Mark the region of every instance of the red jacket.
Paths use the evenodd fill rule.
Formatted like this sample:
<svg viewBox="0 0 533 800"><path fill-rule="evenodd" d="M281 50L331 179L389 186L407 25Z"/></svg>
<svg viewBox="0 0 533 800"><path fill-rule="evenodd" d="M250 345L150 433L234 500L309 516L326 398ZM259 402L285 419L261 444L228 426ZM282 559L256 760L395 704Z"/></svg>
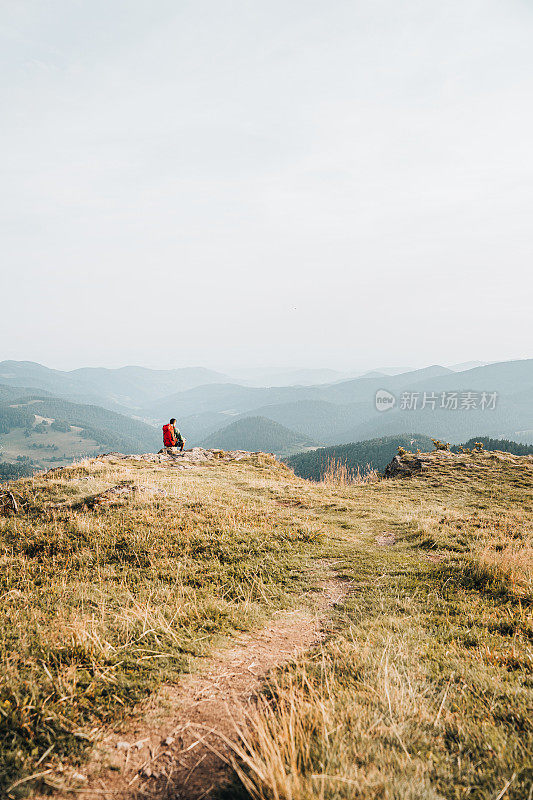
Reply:
<svg viewBox="0 0 533 800"><path fill-rule="evenodd" d="M174 426L170 424L163 425L163 441L165 447L172 447L176 446L177 442L174 432Z"/></svg>

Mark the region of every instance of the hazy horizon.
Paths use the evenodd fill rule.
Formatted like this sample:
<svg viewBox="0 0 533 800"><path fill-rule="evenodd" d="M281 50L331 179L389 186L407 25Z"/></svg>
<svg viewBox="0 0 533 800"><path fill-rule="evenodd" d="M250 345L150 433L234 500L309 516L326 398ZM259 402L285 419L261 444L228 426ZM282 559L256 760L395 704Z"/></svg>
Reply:
<svg viewBox="0 0 533 800"><path fill-rule="evenodd" d="M459 367L469 369L506 361L517 361L528 360L532 358L507 359L484 361L477 359L468 359L463 362L451 362L439 363L435 361L424 363L407 365L381 364L360 367L347 364L343 367L333 367L327 364L320 363L309 366L298 364L286 366L266 363L260 367L246 364L235 366L224 365L216 366L201 364L186 363L180 364L170 364L162 368L140 363L120 364L113 366L108 366L101 364L76 364L65 367L46 362L37 362L32 359L26 358L15 359L9 358L3 358L0 351L0 363L8 361L36 363L47 368L66 372L89 368L96 369L100 368L113 370L126 368L165 369L204 369L221 373L238 381L239 377L245 381L256 373L258 375L267 373L290 374L297 372L313 372L330 371L338 373L344 377L361 375L367 372L391 371L397 374L420 370L436 366L452 369Z"/></svg>
<svg viewBox="0 0 533 800"><path fill-rule="evenodd" d="M2 220L0 358L36 361L59 369L137 364L153 367L203 366L222 371L249 367L360 369L516 359L531 356L533 128L533 6L520 0L452 0L448 3L380 0L251 4L238 0L80 2L7 0L0 11Z"/></svg>

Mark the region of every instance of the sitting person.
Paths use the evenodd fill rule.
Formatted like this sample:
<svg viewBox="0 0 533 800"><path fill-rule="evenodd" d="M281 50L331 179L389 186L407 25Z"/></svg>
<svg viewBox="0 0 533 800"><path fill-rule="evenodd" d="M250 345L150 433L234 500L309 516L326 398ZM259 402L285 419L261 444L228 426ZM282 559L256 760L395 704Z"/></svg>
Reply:
<svg viewBox="0 0 533 800"><path fill-rule="evenodd" d="M172 418L169 423L163 426L163 442L165 448L170 455L176 455L178 447L181 453L184 447L185 440L176 426L176 419Z"/></svg>

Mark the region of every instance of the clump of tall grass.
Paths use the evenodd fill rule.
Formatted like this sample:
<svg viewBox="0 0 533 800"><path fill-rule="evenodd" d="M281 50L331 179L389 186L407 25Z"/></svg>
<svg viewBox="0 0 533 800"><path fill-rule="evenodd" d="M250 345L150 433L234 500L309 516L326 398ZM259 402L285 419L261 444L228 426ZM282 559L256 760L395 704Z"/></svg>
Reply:
<svg viewBox="0 0 533 800"><path fill-rule="evenodd" d="M532 662L527 638L520 639L519 631L530 631L520 612L509 605L473 604L471 592L454 592L454 601L461 613L451 618L434 584L400 586L392 578L389 584L360 596L349 618L357 621L323 644L320 650L278 672L248 715L239 743L234 748L234 767L249 796L258 800L439 800L458 798L457 785L480 800L493 800L499 796L515 800L529 797L531 785L530 755L533 738L530 722L531 693L523 679Z"/></svg>
<svg viewBox="0 0 533 800"><path fill-rule="evenodd" d="M241 731L241 744L235 748L235 768L250 796L259 800L307 800L312 797L322 800L338 800L358 797L367 800L406 798L410 800L437 800L439 795L432 789L429 778L430 764L417 756L417 750L425 750L441 717L442 690L428 686L424 670L414 669L405 637L384 640L385 628L379 621L371 644L362 644L354 630L348 632L347 638L331 644L307 664L299 662L270 681L267 694L260 697L248 717L246 730Z"/></svg>
<svg viewBox="0 0 533 800"><path fill-rule="evenodd" d="M323 468L321 482L327 486L338 487L354 485L360 485L375 481L379 479L379 473L368 463L363 470L359 465L357 468L349 467L346 462L334 457L329 457Z"/></svg>
<svg viewBox="0 0 533 800"><path fill-rule="evenodd" d="M529 538L523 542L510 542L503 546L489 542L475 552L468 566L468 570L474 579L486 585L499 585L511 594L517 597L533 601L533 538Z"/></svg>

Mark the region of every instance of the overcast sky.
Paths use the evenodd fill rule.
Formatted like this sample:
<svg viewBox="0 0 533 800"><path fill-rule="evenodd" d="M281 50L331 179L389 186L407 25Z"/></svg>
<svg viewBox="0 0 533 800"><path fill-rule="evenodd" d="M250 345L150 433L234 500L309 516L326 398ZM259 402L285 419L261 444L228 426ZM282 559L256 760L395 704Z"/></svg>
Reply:
<svg viewBox="0 0 533 800"><path fill-rule="evenodd" d="M533 284L533 3L529 0L175 0L3 0L0 6L1 200L0 358L36 360L62 369L85 365L208 366L220 369L248 365L372 367L531 357L531 304Z"/></svg>

